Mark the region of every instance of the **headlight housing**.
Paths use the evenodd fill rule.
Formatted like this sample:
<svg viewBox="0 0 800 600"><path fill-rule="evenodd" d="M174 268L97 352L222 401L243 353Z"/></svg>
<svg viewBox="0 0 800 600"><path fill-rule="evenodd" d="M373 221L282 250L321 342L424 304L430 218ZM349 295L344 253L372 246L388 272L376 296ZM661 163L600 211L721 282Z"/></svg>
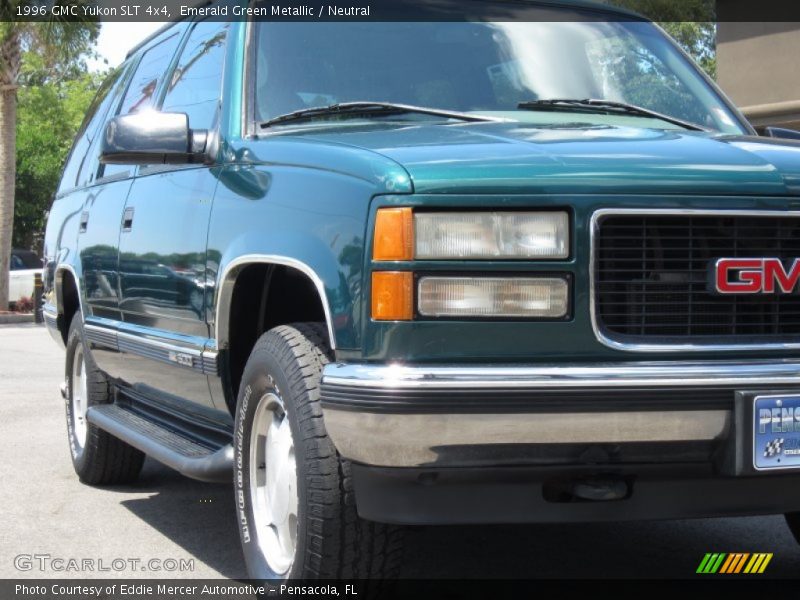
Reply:
<svg viewBox="0 0 800 600"><path fill-rule="evenodd" d="M569 283L564 277L455 277L423 276L418 283L417 309L420 315L432 317L505 318L533 318L556 319L566 317L569 310Z"/></svg>
<svg viewBox="0 0 800 600"><path fill-rule="evenodd" d="M557 320L567 318L570 312L571 276L533 269L529 274L502 272L495 274L475 265L483 274L438 275L432 265L426 267L427 274L420 274L415 261L541 260L562 261L570 257L570 215L567 210L507 211L429 211L407 207L382 207L377 210L374 226L372 260L376 263L396 262L398 270L374 269L371 281L371 318L376 321L409 321L418 318L524 318Z"/></svg>
<svg viewBox="0 0 800 600"><path fill-rule="evenodd" d="M569 255L569 223L568 212L562 211L518 212L513 211L495 211L491 212L414 212L414 258L434 260L493 259L566 259Z"/></svg>

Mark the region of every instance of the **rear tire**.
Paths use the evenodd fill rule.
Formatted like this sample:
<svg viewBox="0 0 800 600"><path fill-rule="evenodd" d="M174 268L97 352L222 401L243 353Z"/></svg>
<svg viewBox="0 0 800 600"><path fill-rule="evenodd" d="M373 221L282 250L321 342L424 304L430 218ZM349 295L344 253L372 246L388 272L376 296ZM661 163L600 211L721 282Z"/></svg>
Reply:
<svg viewBox="0 0 800 600"><path fill-rule="evenodd" d="M258 579L320 578L341 579L388 579L396 576L401 555L402 530L395 526L366 521L357 516L349 462L339 456L325 429L319 399L319 387L322 369L331 356L323 326L315 323L298 323L274 328L261 336L254 347L243 374L237 405L234 441L235 461L234 480L240 535L249 576Z"/></svg>
<svg viewBox="0 0 800 600"><path fill-rule="evenodd" d="M66 415L69 445L74 469L82 482L93 485L123 484L132 482L137 478L142 467L145 455L136 449L87 421L86 412L88 407L111 402L110 384L107 378L97 367L86 349L80 311L71 320L66 349Z"/></svg>

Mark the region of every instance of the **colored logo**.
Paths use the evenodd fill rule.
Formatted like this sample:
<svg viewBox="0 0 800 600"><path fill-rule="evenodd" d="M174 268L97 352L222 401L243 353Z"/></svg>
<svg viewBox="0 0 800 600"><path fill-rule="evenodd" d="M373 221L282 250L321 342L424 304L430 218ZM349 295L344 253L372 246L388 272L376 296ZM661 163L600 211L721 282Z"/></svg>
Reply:
<svg viewBox="0 0 800 600"><path fill-rule="evenodd" d="M721 294L768 294L781 293L788 294L794 291L800 281L800 259L795 259L787 270L781 260L777 258L750 258L746 259L730 258L721 258L713 264L713 282L715 291Z"/></svg>
<svg viewBox="0 0 800 600"><path fill-rule="evenodd" d="M783 450L784 445L785 441L784 438L777 438L767 443L764 450L764 457L769 458L780 455Z"/></svg>
<svg viewBox="0 0 800 600"><path fill-rule="evenodd" d="M697 569L696 573L701 574L763 574L767 566L773 557L773 553L706 553L703 559Z"/></svg>

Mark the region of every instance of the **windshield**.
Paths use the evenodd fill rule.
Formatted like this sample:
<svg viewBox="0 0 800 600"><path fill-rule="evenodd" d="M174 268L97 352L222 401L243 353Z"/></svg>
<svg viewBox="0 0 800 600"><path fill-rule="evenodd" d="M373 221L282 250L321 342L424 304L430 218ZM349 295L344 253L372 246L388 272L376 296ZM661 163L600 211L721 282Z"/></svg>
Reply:
<svg viewBox="0 0 800 600"><path fill-rule="evenodd" d="M567 111L556 115L518 109L518 103L539 99L566 98L576 99L597 98L633 104L714 130L731 133L745 132L715 92L655 25L644 22L460 22L366 23L362 22L312 23L263 22L258 24L256 68L256 120L262 121L300 109L352 101L393 102L462 112L501 113L503 117L529 122L559 120L563 122L583 121ZM649 121L648 126L675 128L666 122Z"/></svg>

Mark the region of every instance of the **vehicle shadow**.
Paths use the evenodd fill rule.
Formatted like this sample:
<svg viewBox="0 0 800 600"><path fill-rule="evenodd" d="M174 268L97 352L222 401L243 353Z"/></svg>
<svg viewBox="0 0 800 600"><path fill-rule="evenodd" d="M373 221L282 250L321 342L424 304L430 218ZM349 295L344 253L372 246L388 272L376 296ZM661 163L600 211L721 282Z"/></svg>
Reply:
<svg viewBox="0 0 800 600"><path fill-rule="evenodd" d="M418 579L511 578L577 578L638 577L653 578L692 577L705 552L775 552L768 577L797 577L800 552L781 516L760 517L614 523L470 526L407 527L402 577ZM237 530L234 498L229 485L195 482L148 458L136 487L116 488L123 493L129 489L153 491L150 497L123 500L120 504L183 548L189 554L231 580L247 578Z"/></svg>
<svg viewBox="0 0 800 600"><path fill-rule="evenodd" d="M148 458L134 489L138 491L149 490L157 493L147 497L123 500L120 504L136 516L180 546L189 554L218 572L224 577L232 579L245 579L246 573L238 533L232 485L203 483L189 479Z"/></svg>

